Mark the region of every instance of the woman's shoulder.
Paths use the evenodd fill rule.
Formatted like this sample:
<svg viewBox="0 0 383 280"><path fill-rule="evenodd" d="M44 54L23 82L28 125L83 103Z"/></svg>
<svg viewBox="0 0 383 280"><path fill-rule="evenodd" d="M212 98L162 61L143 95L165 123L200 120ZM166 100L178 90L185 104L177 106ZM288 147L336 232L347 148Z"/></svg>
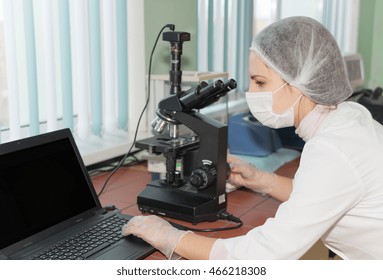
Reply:
<svg viewBox="0 0 383 280"><path fill-rule="evenodd" d="M370 112L364 106L354 102L344 102L338 105L337 109L329 115L316 135L305 144L302 154L314 154L320 158L333 159L338 157L351 158L358 156L359 159L361 155L370 156L383 155L383 146L381 145L383 138L383 127L374 120ZM360 152L362 148L364 152L361 154Z"/></svg>
<svg viewBox="0 0 383 280"><path fill-rule="evenodd" d="M370 112L367 108L360 104L350 101L346 101L348 102L343 102L337 105L337 107L334 111L330 113L328 118L324 121L324 125L322 127L322 134L328 134L328 133L342 136L347 134L348 137L350 137L349 133L354 134L356 130L362 131L372 129L374 125L374 120Z"/></svg>

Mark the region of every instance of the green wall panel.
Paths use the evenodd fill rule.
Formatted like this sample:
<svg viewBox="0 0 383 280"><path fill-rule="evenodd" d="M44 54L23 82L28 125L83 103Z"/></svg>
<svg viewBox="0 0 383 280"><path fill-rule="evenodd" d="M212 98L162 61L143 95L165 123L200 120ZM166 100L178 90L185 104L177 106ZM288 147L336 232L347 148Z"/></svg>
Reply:
<svg viewBox="0 0 383 280"><path fill-rule="evenodd" d="M185 42L183 44L183 53L181 57L182 67L180 68L184 71L189 70L189 71L196 70L197 66L196 55L197 42L196 35L196 14L197 0L145 0L144 9L145 7L145 17L146 63L147 70L151 51L158 34L162 27L167 24L175 24L175 31L189 32L191 35L191 41ZM162 41L162 35L159 40L153 56L152 65L152 74L161 74L168 73L170 68L170 61L169 42ZM169 31L168 29L164 31Z"/></svg>

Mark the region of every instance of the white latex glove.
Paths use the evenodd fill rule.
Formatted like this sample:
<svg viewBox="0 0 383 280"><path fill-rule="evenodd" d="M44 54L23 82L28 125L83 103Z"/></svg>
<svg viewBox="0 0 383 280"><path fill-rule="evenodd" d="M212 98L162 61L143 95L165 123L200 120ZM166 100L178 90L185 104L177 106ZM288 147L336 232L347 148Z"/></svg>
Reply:
<svg viewBox="0 0 383 280"><path fill-rule="evenodd" d="M122 227L122 235L125 236L132 234L144 240L160 251L169 259L177 259L180 257L176 254L173 254L175 248L183 235L187 233L188 231L179 230L174 227L167 221L157 216L136 216L131 219L127 224Z"/></svg>
<svg viewBox="0 0 383 280"><path fill-rule="evenodd" d="M273 188L275 188L277 180L276 174L263 171L259 170L254 166L239 159L230 155L229 154L227 160L231 168L231 172L229 177L227 181L231 184L238 187L243 186L251 189L257 192L264 194L271 192Z"/></svg>

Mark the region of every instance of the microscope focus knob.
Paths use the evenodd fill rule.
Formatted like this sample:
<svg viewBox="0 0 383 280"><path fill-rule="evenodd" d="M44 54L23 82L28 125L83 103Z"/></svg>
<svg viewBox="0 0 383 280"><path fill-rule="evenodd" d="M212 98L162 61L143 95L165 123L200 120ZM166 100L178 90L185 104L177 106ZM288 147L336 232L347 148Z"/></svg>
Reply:
<svg viewBox="0 0 383 280"><path fill-rule="evenodd" d="M195 170L194 170L190 176L189 181L191 185L198 189L203 189L210 186L215 180L217 175L217 171L215 167L211 165L202 165L202 166Z"/></svg>

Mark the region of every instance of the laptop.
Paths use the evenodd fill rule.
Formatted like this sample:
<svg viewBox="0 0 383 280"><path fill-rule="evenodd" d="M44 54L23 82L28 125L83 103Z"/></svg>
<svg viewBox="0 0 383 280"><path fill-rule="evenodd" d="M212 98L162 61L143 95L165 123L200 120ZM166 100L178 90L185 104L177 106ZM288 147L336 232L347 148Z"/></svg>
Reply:
<svg viewBox="0 0 383 280"><path fill-rule="evenodd" d="M141 239L133 236L121 237L121 227L132 217L122 214L118 211L106 211L101 205L70 130L64 129L7 143L0 145L0 259L97 259L104 260L142 259L152 253L155 249ZM95 244L89 245L89 240Z"/></svg>

